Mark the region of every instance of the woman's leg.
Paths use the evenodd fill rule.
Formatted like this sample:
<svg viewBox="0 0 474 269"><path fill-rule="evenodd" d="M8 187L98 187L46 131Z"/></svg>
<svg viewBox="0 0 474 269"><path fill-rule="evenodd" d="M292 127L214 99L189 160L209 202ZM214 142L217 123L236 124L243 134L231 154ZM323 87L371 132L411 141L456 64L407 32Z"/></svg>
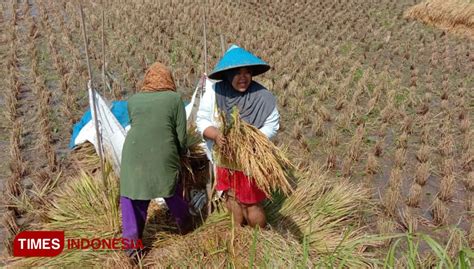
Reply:
<svg viewBox="0 0 474 269"><path fill-rule="evenodd" d="M147 216L147 211L150 200L132 200L127 197L121 196L120 199L120 203L122 215L122 228L123 237L130 240L134 240L141 239L143 235L144 228Z"/></svg>
<svg viewBox="0 0 474 269"><path fill-rule="evenodd" d="M181 184L177 184L174 196L172 196L164 199L171 213L175 219L178 227L181 233L184 234L188 232L192 229L192 222L191 217L189 211L189 205L184 199L182 195L182 189Z"/></svg>
<svg viewBox="0 0 474 269"><path fill-rule="evenodd" d="M229 210L233 217L234 223L237 226L243 226L245 218L244 217L244 213L242 209L242 207L240 203L236 201L232 191L230 190L226 192L225 199L225 204L228 210Z"/></svg>
<svg viewBox="0 0 474 269"><path fill-rule="evenodd" d="M260 203L256 203L258 204L253 204L245 205L246 215L245 213L248 224L252 227L259 226L263 229L266 225L266 218L265 213L263 207Z"/></svg>

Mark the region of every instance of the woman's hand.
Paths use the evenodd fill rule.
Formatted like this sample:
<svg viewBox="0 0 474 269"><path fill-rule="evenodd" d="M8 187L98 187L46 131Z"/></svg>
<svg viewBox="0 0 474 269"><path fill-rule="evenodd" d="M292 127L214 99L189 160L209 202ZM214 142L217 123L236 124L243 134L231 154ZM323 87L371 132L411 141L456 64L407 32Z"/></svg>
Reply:
<svg viewBox="0 0 474 269"><path fill-rule="evenodd" d="M204 130L203 135L205 138L213 140L219 147L222 147L225 143L225 137L219 131L216 127L212 126L210 126Z"/></svg>
<svg viewBox="0 0 474 269"><path fill-rule="evenodd" d="M216 140L214 140L216 144L220 147L222 147L226 142L225 137L220 133L218 133L218 134L215 139Z"/></svg>

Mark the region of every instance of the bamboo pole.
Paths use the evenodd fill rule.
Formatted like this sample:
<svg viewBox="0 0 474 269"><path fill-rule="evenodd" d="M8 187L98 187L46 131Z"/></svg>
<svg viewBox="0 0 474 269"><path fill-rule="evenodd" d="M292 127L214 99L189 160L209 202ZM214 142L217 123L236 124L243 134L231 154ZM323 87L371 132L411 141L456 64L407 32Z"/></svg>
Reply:
<svg viewBox="0 0 474 269"><path fill-rule="evenodd" d="M79 3L81 19L82 28L86 57L87 67L88 69L89 81L88 85L91 90L92 94L92 103L91 105L96 119L94 122L98 147L98 153L100 161L100 165L103 183L106 185L103 154L102 142L97 118L97 105L95 99L95 91L93 87L93 80L91 68L89 58L87 36L85 25L84 14L83 10L82 3Z"/></svg>
<svg viewBox="0 0 474 269"><path fill-rule="evenodd" d="M215 165L211 162L209 162L209 176L208 180L206 184L207 202L207 209L208 217L211 213L212 209L212 203L213 183L215 179ZM207 51L207 38L206 23L207 25L206 12L207 12L206 7L207 2L208 1L204 0L204 4L203 25L204 57L204 70L207 77L208 72L207 59L208 58Z"/></svg>
<svg viewBox="0 0 474 269"><path fill-rule="evenodd" d="M220 40L221 44L222 56L224 55L226 50L225 49L226 45L225 47L225 39L223 34L220 34Z"/></svg>
<svg viewBox="0 0 474 269"><path fill-rule="evenodd" d="M102 75L103 85L103 89L102 93L104 94L105 97L105 90L107 86L106 79L105 64L106 60L105 49L105 21L104 6L103 1L101 1L102 7L102 31L101 46L102 44Z"/></svg>
<svg viewBox="0 0 474 269"><path fill-rule="evenodd" d="M203 31L204 49L204 70L206 74L208 73L207 58L207 37L206 24L207 22L206 17L206 13L207 11L205 7L207 6L205 5L204 4L204 8L203 25ZM206 4L206 1L205 2Z"/></svg>

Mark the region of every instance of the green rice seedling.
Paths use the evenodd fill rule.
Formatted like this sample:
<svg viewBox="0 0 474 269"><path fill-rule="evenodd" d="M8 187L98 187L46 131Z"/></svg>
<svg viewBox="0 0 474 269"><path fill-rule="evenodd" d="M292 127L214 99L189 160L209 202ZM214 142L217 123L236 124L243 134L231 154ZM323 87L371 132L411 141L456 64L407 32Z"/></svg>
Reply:
<svg viewBox="0 0 474 269"><path fill-rule="evenodd" d="M414 181L411 186L409 192L408 198L406 202L408 206L414 207L418 207L421 199L422 193L422 186L420 185L415 181Z"/></svg>
<svg viewBox="0 0 474 269"><path fill-rule="evenodd" d="M445 112L445 113L449 113L449 105L450 105L448 100L444 99L445 100L442 100L440 104L441 110Z"/></svg>
<svg viewBox="0 0 474 269"><path fill-rule="evenodd" d="M324 121L329 122L331 121L331 114L329 110L321 103L318 103L317 108L317 112Z"/></svg>
<svg viewBox="0 0 474 269"><path fill-rule="evenodd" d="M323 102L327 100L330 95L331 95L329 87L326 85L324 86L322 86L318 92L318 99Z"/></svg>
<svg viewBox="0 0 474 269"><path fill-rule="evenodd" d="M384 145L384 140L382 137L378 139L377 140L375 144L373 154L377 157L381 157L383 153Z"/></svg>
<svg viewBox="0 0 474 269"><path fill-rule="evenodd" d="M274 145L271 141L256 128L241 120L239 116L238 112L235 108L231 117L231 121L226 120L224 115L221 115L221 130L226 139L226 144L222 147L216 146L215 151L217 158L219 164L231 168L236 168L251 176L259 188L268 195L274 190L278 189L287 194L291 193L293 189L290 183L292 180L292 173L294 167L281 150Z"/></svg>
<svg viewBox="0 0 474 269"><path fill-rule="evenodd" d="M434 223L438 225L444 225L447 223L448 213L448 209L442 200L437 197L433 203L432 206L432 214Z"/></svg>
<svg viewBox="0 0 474 269"><path fill-rule="evenodd" d="M440 150L441 155L447 157L453 156L452 155L454 151L454 139L452 135L447 135L447 136L443 138L439 146Z"/></svg>
<svg viewBox="0 0 474 269"><path fill-rule="evenodd" d="M395 118L396 110L396 109L392 103L393 102L389 102L381 111L380 114L383 122L385 123L389 123Z"/></svg>
<svg viewBox="0 0 474 269"><path fill-rule="evenodd" d="M424 186L426 183L430 175L430 163L428 162L424 162L426 163L421 163L416 166L415 177L415 182L421 186Z"/></svg>
<svg viewBox="0 0 474 269"><path fill-rule="evenodd" d="M341 113L337 116L336 120L336 124L338 128L348 130L351 128L351 116L347 113Z"/></svg>
<svg viewBox="0 0 474 269"><path fill-rule="evenodd" d="M470 171L464 179L462 180L466 189L471 192L474 192L474 171Z"/></svg>
<svg viewBox="0 0 474 269"><path fill-rule="evenodd" d="M467 172L471 172L473 170L474 160L474 149L469 148L466 152L462 154L460 162L461 167Z"/></svg>
<svg viewBox="0 0 474 269"><path fill-rule="evenodd" d="M339 95L337 99L336 98L336 102L334 108L338 111L342 109L346 106L346 100L344 95Z"/></svg>
<svg viewBox="0 0 474 269"><path fill-rule="evenodd" d="M13 240L16 235L20 232L20 228L17 224L15 218L15 212L11 210L7 210L2 217L1 221L2 225L5 229L6 233L5 235L5 239L2 243L3 246L7 251L11 256L13 253Z"/></svg>
<svg viewBox="0 0 474 269"><path fill-rule="evenodd" d="M423 144L418 150L416 153L416 157L419 162L422 163L426 163L429 159L429 157L431 153L430 147L426 144Z"/></svg>
<svg viewBox="0 0 474 269"><path fill-rule="evenodd" d="M321 118L318 113L313 119L314 119L312 124L311 129L312 134L317 135L315 136L320 136L324 135L324 124L322 118Z"/></svg>
<svg viewBox="0 0 474 269"><path fill-rule="evenodd" d="M400 191L400 190L393 187L389 187L385 193L383 197L382 202L385 212L388 216L396 216L397 209L397 205L401 198Z"/></svg>
<svg viewBox="0 0 474 269"><path fill-rule="evenodd" d="M303 133L302 135L303 128L302 124L299 122L295 124L292 131L292 136L295 140L299 140L298 141L302 139Z"/></svg>
<svg viewBox="0 0 474 269"><path fill-rule="evenodd" d="M468 243L471 248L474 248L474 224L473 217L471 217L470 224L469 232L468 237Z"/></svg>
<svg viewBox="0 0 474 269"><path fill-rule="evenodd" d="M420 135L420 140L423 145L430 145L430 140L432 133L432 131L429 125L426 125L426 126L422 128Z"/></svg>
<svg viewBox="0 0 474 269"><path fill-rule="evenodd" d="M470 121L468 117L461 119L460 125L459 127L462 134L466 134L470 129Z"/></svg>
<svg viewBox="0 0 474 269"><path fill-rule="evenodd" d="M368 153L367 163L366 165L366 169L365 169L367 174L376 174L379 170L379 164L375 154L372 153Z"/></svg>
<svg viewBox="0 0 474 269"><path fill-rule="evenodd" d="M401 127L402 132L407 134L412 134L413 128L413 118L409 116L405 116L403 121L402 124L402 129Z"/></svg>
<svg viewBox="0 0 474 269"><path fill-rule="evenodd" d="M454 190L455 184L455 179L453 175L447 175L449 176L444 176L441 178L438 196L440 200L445 201L450 201L453 197Z"/></svg>
<svg viewBox="0 0 474 269"><path fill-rule="evenodd" d="M359 159L361 152L361 148L365 131L364 127L363 125L359 125L356 130L351 140L349 147L349 156L353 161L357 161Z"/></svg>
<svg viewBox="0 0 474 269"><path fill-rule="evenodd" d="M347 178L351 176L353 172L352 170L353 166L353 160L350 158L345 158L342 163L341 168L342 175Z"/></svg>
<svg viewBox="0 0 474 269"><path fill-rule="evenodd" d="M463 247L463 240L465 237L465 232L462 230L458 228L451 228L450 231L450 236L446 246L446 250L449 257L453 258L456 257Z"/></svg>
<svg viewBox="0 0 474 269"><path fill-rule="evenodd" d="M406 149L408 145L408 133L404 132L398 137L397 143L397 147L400 148Z"/></svg>
<svg viewBox="0 0 474 269"><path fill-rule="evenodd" d="M399 218L400 222L405 230L413 232L417 231L418 227L418 219L415 214L410 207L405 207L399 211Z"/></svg>
<svg viewBox="0 0 474 269"><path fill-rule="evenodd" d="M332 147L337 147L339 144L339 135L336 129L335 128L331 128L328 132L328 136L326 138L327 143Z"/></svg>
<svg viewBox="0 0 474 269"><path fill-rule="evenodd" d="M407 160L406 159L407 150L403 148L400 148L395 151L394 162L394 166L400 168L404 167L406 163Z"/></svg>
<svg viewBox="0 0 474 269"><path fill-rule="evenodd" d="M450 176L453 175L454 170L455 166L455 163L453 158L448 158L450 159L445 159L442 164L442 175L446 176Z"/></svg>
<svg viewBox="0 0 474 269"><path fill-rule="evenodd" d="M325 164L326 169L334 169L336 168L337 160L337 155L334 148L332 148L329 150L329 154L328 152L326 160L326 166Z"/></svg>

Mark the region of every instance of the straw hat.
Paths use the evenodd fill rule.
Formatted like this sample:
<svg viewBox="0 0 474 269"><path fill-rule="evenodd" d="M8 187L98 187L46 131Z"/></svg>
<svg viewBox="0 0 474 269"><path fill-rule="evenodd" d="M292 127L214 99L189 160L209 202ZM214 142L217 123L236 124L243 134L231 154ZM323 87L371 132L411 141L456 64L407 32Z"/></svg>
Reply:
<svg viewBox="0 0 474 269"><path fill-rule="evenodd" d="M244 49L236 45L232 45L226 52L222 58L218 62L214 69L208 77L212 79L219 80L223 80L223 73L228 70L236 68L247 67L251 69L253 76L259 75L269 70L270 69L270 65L261 59Z"/></svg>

